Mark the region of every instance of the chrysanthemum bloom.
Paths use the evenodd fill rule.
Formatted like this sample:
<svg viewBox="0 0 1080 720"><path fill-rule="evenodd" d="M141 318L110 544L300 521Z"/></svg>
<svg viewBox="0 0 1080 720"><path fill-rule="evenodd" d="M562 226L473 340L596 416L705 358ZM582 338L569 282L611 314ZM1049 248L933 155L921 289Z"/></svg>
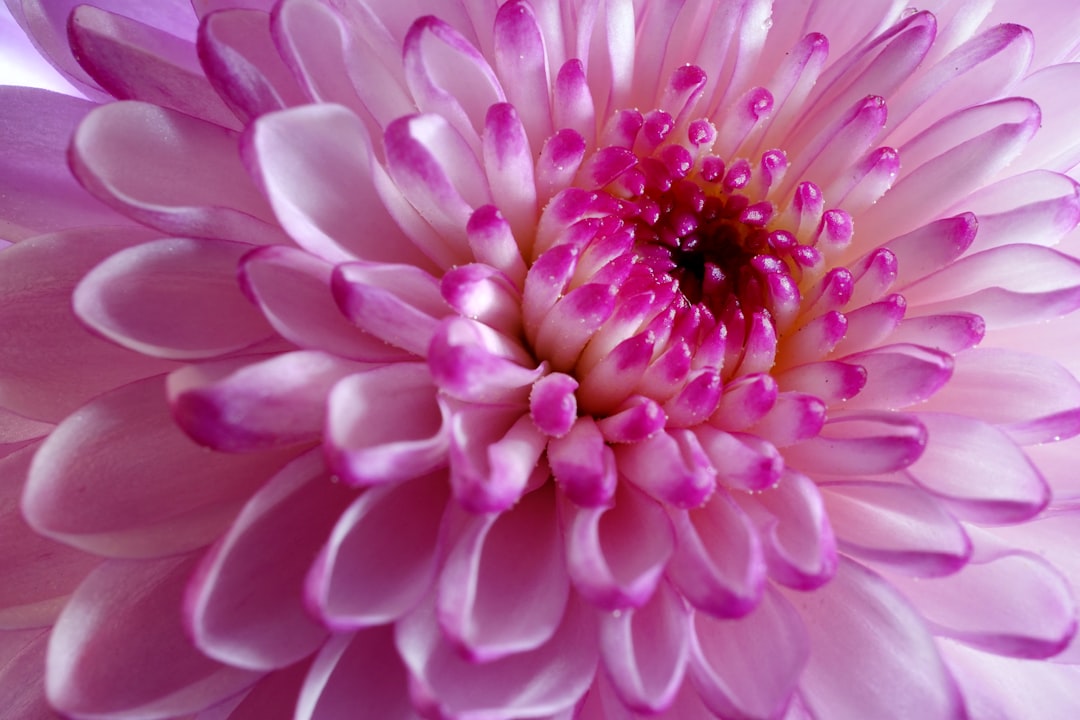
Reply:
<svg viewBox="0 0 1080 720"><path fill-rule="evenodd" d="M1080 716L1076 591L1080 576L1075 460L1080 421L1076 320L1060 319L1080 305L1080 264L1070 252L1080 195L1067 173L1080 157L1080 65L1075 65L1080 14L1063 0L895 2L768 0L154 0L6 0L37 46L90 100L13 87L0 90L0 234L15 245L0 253L0 445L3 452L0 683L6 717L261 719L280 718L626 719L1073 718Z"/></svg>

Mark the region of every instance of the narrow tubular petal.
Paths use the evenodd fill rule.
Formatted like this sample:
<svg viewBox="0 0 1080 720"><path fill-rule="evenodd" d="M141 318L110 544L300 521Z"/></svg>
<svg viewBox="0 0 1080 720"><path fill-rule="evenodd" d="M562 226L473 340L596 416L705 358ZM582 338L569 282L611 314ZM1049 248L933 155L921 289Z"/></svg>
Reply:
<svg viewBox="0 0 1080 720"><path fill-rule="evenodd" d="M484 662L536 649L552 638L565 611L570 587L563 560L563 550L555 515L555 495L549 487L525 495L512 509L504 513L470 518L453 548L449 552L439 578L437 608L441 629L475 661ZM531 547L528 558L522 557L521 548Z"/></svg>
<svg viewBox="0 0 1080 720"><path fill-rule="evenodd" d="M381 201L374 176L384 172L375 159L371 139L359 118L344 107L333 105L309 105L263 116L252 127L245 139L244 150L282 226L302 248L330 262L361 260L373 262L404 263L430 268L430 262L402 231Z"/></svg>
<svg viewBox="0 0 1080 720"><path fill-rule="evenodd" d="M306 613L298 589L325 536L325 528L337 519L355 494L349 487L332 482L318 449L295 459L250 498L225 535L203 559L187 588L184 608L187 626L197 647L208 656L235 667L262 671L283 668L309 655L323 643L328 633Z"/></svg>
<svg viewBox="0 0 1080 720"><path fill-rule="evenodd" d="M98 84L115 98L137 100L172 109L227 127L236 128L240 123L207 80L200 66L194 42L122 15L91 5L79 5L73 10L68 23L68 38L73 52L81 65Z"/></svg>
<svg viewBox="0 0 1080 720"><path fill-rule="evenodd" d="M167 233L182 236L218 238L261 244L283 240L283 234L274 226L271 208L249 179L239 156L237 135L230 130L169 109L134 101L108 104L95 109L78 128L72 141L70 157L73 173L91 193L120 212Z"/></svg>
<svg viewBox="0 0 1080 720"><path fill-rule="evenodd" d="M944 413L919 413L917 417L929 432L929 441L921 458L905 471L910 478L923 487L948 500L954 512L964 519L994 523L1017 522L1031 518L1044 508L1050 499L1050 491L1039 469L1004 432L991 425L970 417Z"/></svg>
<svg viewBox="0 0 1080 720"><path fill-rule="evenodd" d="M1077 607L1068 582L1051 564L1034 554L1018 552L1005 554L985 562L971 562L955 574L943 578L918 582L901 581L898 586L914 602L935 632L992 653L1025 658L1045 658L1058 654L1069 644L1077 630Z"/></svg>
<svg viewBox="0 0 1080 720"><path fill-rule="evenodd" d="M804 471L841 475L854 475L888 473L909 466L919 458L927 443L928 432L918 417L905 414L867 411L836 416L827 422L819 436L785 449L784 456L787 463Z"/></svg>
<svg viewBox="0 0 1080 720"><path fill-rule="evenodd" d="M449 444L448 428L436 398L436 389L426 365L416 363L397 363L375 368L344 378L330 392L327 413L325 447L334 467L352 484L365 485L404 480L426 473L446 464Z"/></svg>
<svg viewBox="0 0 1080 720"><path fill-rule="evenodd" d="M566 556L567 567L576 591L591 603L604 609L614 610L643 606L653 594L677 545L671 522L663 507L634 488L620 483L616 491L613 506L608 508L583 508L566 501L560 502L560 517L565 528Z"/></svg>
<svg viewBox="0 0 1080 720"><path fill-rule="evenodd" d="M948 670L939 655L932 638L915 609L881 578L853 561L842 559L836 576L832 582L810 594L786 593L786 597L802 617L810 641L810 658L800 681L800 695L814 716L843 720L859 720L870 717L886 720L903 720L913 717L938 718L964 717L963 701Z"/></svg>
<svg viewBox="0 0 1080 720"><path fill-rule="evenodd" d="M726 492L719 490L704 506L690 511L674 513L673 519L677 537L675 552L668 566L668 576L685 598L699 610L720 618L739 617L751 612L761 599L767 574L767 567L757 530L743 511Z"/></svg>
<svg viewBox="0 0 1080 720"><path fill-rule="evenodd" d="M615 689L626 706L633 710L650 714L667 709L673 702L682 682L690 651L690 614L681 597L667 583L661 583L648 604L636 609L601 615L599 633L601 659Z"/></svg>
<svg viewBox="0 0 1080 720"><path fill-rule="evenodd" d="M797 612L775 589L769 589L751 614L737 620L718 620L697 612L693 619L693 657L691 672L702 698L712 711L721 717L736 717L760 720L782 716L798 685L811 650L807 632Z"/></svg>
<svg viewBox="0 0 1080 720"><path fill-rule="evenodd" d="M963 527L937 499L917 488L902 484L871 481L851 481L821 485L821 495L841 551L861 559L873 562L903 573L921 577L947 575L962 567L972 554L972 544Z"/></svg>
<svg viewBox="0 0 1080 720"><path fill-rule="evenodd" d="M296 451L284 451L239 455L219 453L211 454L185 436L170 417L162 377L154 377L110 391L73 413L55 429L36 454L23 496L22 508L27 521L38 531L90 552L114 557L153 557L191 550L218 538L244 500ZM124 497L124 504L117 505L116 497Z"/></svg>
<svg viewBox="0 0 1080 720"><path fill-rule="evenodd" d="M239 261L253 247L246 244L217 240L161 239L120 251L93 269L77 287L72 300L75 312L85 324L103 336L123 346L148 355L173 359L198 359L218 356L250 346L272 335L271 328L243 294L235 278Z"/></svg>
<svg viewBox="0 0 1080 720"><path fill-rule="evenodd" d="M432 601L425 602L394 627L397 648L411 675L413 692L420 691L443 714L462 717L506 714L510 716L541 717L557 713L572 707L585 693L594 677L598 656L593 613L582 601L572 594L565 613L551 640L537 649L481 664L470 663L439 631Z"/></svg>
<svg viewBox="0 0 1080 720"><path fill-rule="evenodd" d="M390 483L369 489L354 501L335 524L330 536L308 574L305 587L307 602L324 622L336 631L379 625L398 619L418 603L434 582L441 521L450 492L444 470L400 483ZM402 523L400 518L408 516L410 522Z"/></svg>
<svg viewBox="0 0 1080 720"><path fill-rule="evenodd" d="M50 704L60 712L74 716L156 720L189 714L223 700L257 681L259 674L223 665L206 657L191 644L180 622L181 598L196 557L183 556L153 561L108 561L92 573L81 585L54 626L49 643L45 679Z"/></svg>
<svg viewBox="0 0 1080 720"><path fill-rule="evenodd" d="M347 720L357 713L357 698L363 698L364 710L372 717L388 720L420 720L409 701L408 676L394 646L394 634L391 626L386 625L354 633L335 635L318 653L305 679L296 703L295 720Z"/></svg>

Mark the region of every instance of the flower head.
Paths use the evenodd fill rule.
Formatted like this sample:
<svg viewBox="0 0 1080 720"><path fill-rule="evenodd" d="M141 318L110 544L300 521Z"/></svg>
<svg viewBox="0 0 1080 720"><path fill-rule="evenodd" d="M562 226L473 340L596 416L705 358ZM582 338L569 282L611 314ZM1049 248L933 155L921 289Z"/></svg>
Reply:
<svg viewBox="0 0 1080 720"><path fill-rule="evenodd" d="M13 676L30 707L80 718L417 718L847 718L1072 717L1076 629L1075 492L1069 460L1080 426L1080 389L1068 350L1080 301L1080 263L1071 250L1080 194L1068 173L1080 157L1071 103L1079 67L1070 33L1021 25L1036 9L944 0L917 12L901 3L779 0L411 2L317 0L164 2L131 7L25 0L11 11L46 57L89 99L4 87L0 234L16 244L0 253L0 400L12 581L0 604ZM1052 21L1076 22L1050 0L1037 4Z"/></svg>

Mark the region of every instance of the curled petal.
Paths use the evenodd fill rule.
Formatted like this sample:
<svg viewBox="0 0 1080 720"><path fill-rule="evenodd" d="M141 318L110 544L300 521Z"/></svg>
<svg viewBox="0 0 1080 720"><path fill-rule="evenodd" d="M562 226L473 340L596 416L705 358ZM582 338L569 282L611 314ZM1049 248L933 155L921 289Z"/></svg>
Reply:
<svg viewBox="0 0 1080 720"><path fill-rule="evenodd" d="M511 509L503 513L471 517L447 557L438 582L437 610L441 629L475 661L486 662L536 649L550 640L558 627L567 605L570 585L565 569L562 544L555 515L555 496L549 487L527 494ZM523 547L531 548L527 559L520 554Z"/></svg>
<svg viewBox="0 0 1080 720"><path fill-rule="evenodd" d="M611 502L617 482L616 460L613 451L605 444L605 440L597 424L591 417L586 416L577 419L567 434L549 441L547 455L553 476L566 496L575 503L584 507L596 507L606 505Z"/></svg>
<svg viewBox="0 0 1080 720"><path fill-rule="evenodd" d="M328 398L325 446L332 463L350 483L364 485L405 480L431 471L446 464L449 440L446 420L436 398L436 387L426 366L418 363L397 363L376 368L344 378L333 387Z"/></svg>
<svg viewBox="0 0 1080 720"><path fill-rule="evenodd" d="M531 387L541 376L543 368L526 368L511 359L499 354L499 345L510 346L510 342L499 343L500 338L494 337L495 333L476 321L456 317L444 321L437 329L428 350L428 364L434 381L441 392L463 401L482 403L524 403Z"/></svg>
<svg viewBox="0 0 1080 720"><path fill-rule="evenodd" d="M434 581L441 523L449 495L449 486L444 470L399 483L389 483L368 489L342 513L306 577L305 590L307 603L327 625L338 631L374 626L395 621L415 606ZM407 515L410 522L400 522Z"/></svg>
<svg viewBox="0 0 1080 720"><path fill-rule="evenodd" d="M643 441L618 446L614 449L620 473L640 488L660 500L681 508L696 507L706 500L715 488L716 472L696 437L689 430L673 430L661 432Z"/></svg>
<svg viewBox="0 0 1080 720"><path fill-rule="evenodd" d="M720 618L739 617L751 611L760 601L765 586L767 567L757 530L744 512L725 491L719 490L702 508L672 514L677 537L676 549L669 565L669 577L683 595L698 609Z"/></svg>
<svg viewBox="0 0 1080 720"><path fill-rule="evenodd" d="M449 430L451 481L456 499L467 509L476 512L496 512L508 509L523 495L534 473L547 472L538 465L548 438L536 428L525 409L512 406L465 405L450 410L450 403L444 401L443 406L450 414Z"/></svg>
<svg viewBox="0 0 1080 720"><path fill-rule="evenodd" d="M676 544L670 521L662 506L634 488L619 483L612 507L583 508L565 501L560 504L561 519L566 528L565 534L567 567L576 590L594 605L613 610L644 605L654 593Z"/></svg>
<svg viewBox="0 0 1080 720"><path fill-rule="evenodd" d="M691 671L702 698L712 711L722 717L752 718L759 720L781 716L793 695L810 654L810 645L802 619L790 604L774 589L769 589L750 614L736 620L719 620L702 613L695 614L693 621L693 657Z"/></svg>

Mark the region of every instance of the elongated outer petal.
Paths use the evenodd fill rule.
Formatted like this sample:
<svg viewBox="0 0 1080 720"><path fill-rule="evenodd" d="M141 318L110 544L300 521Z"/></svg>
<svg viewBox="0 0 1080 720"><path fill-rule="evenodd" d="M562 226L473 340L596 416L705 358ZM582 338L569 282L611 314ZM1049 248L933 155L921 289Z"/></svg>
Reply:
<svg viewBox="0 0 1080 720"><path fill-rule="evenodd" d="M91 271L74 291L73 306L81 320L106 338L141 353L173 359L191 359L213 357L244 348L271 336L271 328L243 294L235 279L240 258L253 246L227 241L174 238L152 241L117 253Z"/></svg>
<svg viewBox="0 0 1080 720"><path fill-rule="evenodd" d="M48 629L37 628L29 630L4 632L0 634L0 685L4 689L5 711L12 720L31 720L52 719L57 717L46 699L43 684L43 670L49 635Z"/></svg>
<svg viewBox="0 0 1080 720"><path fill-rule="evenodd" d="M486 717L499 716L540 717L557 713L570 708L584 695L594 675L598 658L593 611L572 593L566 611L553 637L537 649L481 664L470 663L439 631L432 599L426 601L394 627L397 648L411 675L413 693L429 700L432 709L462 720L481 720Z"/></svg>
<svg viewBox="0 0 1080 720"><path fill-rule="evenodd" d="M914 602L936 633L996 654L1027 658L1046 658L1059 654L1070 642L1077 632L1077 607L1069 583L1049 562L1031 553L1009 552L985 561L971 562L955 574L942 578L918 582L902 581L897 586Z"/></svg>
<svg viewBox="0 0 1080 720"><path fill-rule="evenodd" d="M619 483L612 508L582 508L564 500L560 505L560 519L565 528L566 556L567 567L576 591L593 604L601 608L614 610L645 605L654 592L676 547L676 541L670 520L662 506L635 488Z"/></svg>
<svg viewBox="0 0 1080 720"><path fill-rule="evenodd" d="M80 5L74 9L68 22L68 34L72 49L83 68L107 91L116 98L138 100L173 109L226 127L237 128L240 123L208 81L199 65L195 44L189 39L182 39L171 33L93 5Z"/></svg>
<svg viewBox="0 0 1080 720"><path fill-rule="evenodd" d="M100 559L43 537L29 527L19 511L19 498L36 446L32 445L0 460L0 567L4 568L4 581L0 587L0 627L5 630L44 627L50 624L62 608L67 596L73 591L84 576L100 563Z"/></svg>
<svg viewBox="0 0 1080 720"><path fill-rule="evenodd" d="M92 112L76 131L69 155L73 172L90 192L120 212L167 233L182 236L219 238L262 244L285 240L274 222L271 209L250 180L239 156L237 134L227 129L172 110L140 102L128 101L103 105Z"/></svg>
<svg viewBox="0 0 1080 720"><path fill-rule="evenodd" d="M439 579L437 608L440 625L451 640L473 659L484 662L534 649L549 641L557 629L566 607L570 587L564 564L562 544L555 515L555 494L549 486L527 494L507 512L471 517L447 557ZM531 547L528 557L522 557L521 549Z"/></svg>
<svg viewBox="0 0 1080 720"><path fill-rule="evenodd" d="M117 386L173 369L173 363L132 353L85 331L71 310L71 294L78 282L91 268L115 252L154 236L140 229L111 228L95 230L78 230L37 237L4 249L0 256L0 406L24 416L45 421L58 421L91 398Z"/></svg>
<svg viewBox="0 0 1080 720"><path fill-rule="evenodd" d="M248 691L232 697L197 714L192 720L219 720L224 717L230 720L262 720L285 708L291 708L296 704L298 695L311 663L307 661L301 661L281 670L269 672L260 678Z"/></svg>
<svg viewBox="0 0 1080 720"><path fill-rule="evenodd" d="M408 479L428 472L446 463L449 444L447 423L436 400L436 389L425 365L417 363L397 363L379 367L347 377L336 384L329 396L324 444L333 466L352 484L367 485Z"/></svg>
<svg viewBox="0 0 1080 720"><path fill-rule="evenodd" d="M858 720L871 717L886 720L902 720L915 717L950 719L964 717L963 701L935 646L934 641L916 611L883 579L851 560L841 559L836 577L828 584L812 593L785 593L786 598L802 617L810 643L809 661L800 680L800 693L809 710L816 716L839 720Z"/></svg>
<svg viewBox="0 0 1080 720"><path fill-rule="evenodd" d="M39 234L70 228L103 225L131 224L128 220L86 192L75 182L66 166L65 154L71 135L80 121L95 107L85 100L33 88L0 87L0 106L4 107L5 121L0 130L0 160L6 170L0 177L0 237L13 241Z"/></svg>
<svg viewBox="0 0 1080 720"><path fill-rule="evenodd" d="M704 701L719 716L762 720L781 716L795 690L810 653L810 641L802 619L788 601L776 589L769 588L751 614L736 620L719 620L702 613L695 613L693 620L693 658L690 670Z"/></svg>
<svg viewBox="0 0 1080 720"><path fill-rule="evenodd" d="M437 471L429 475L400 483L390 483L369 489L356 499L340 517L310 570L305 583L305 595L308 605L328 626L341 631L391 622L407 613L430 588L435 578L441 522L449 495L449 487L445 471ZM400 522L403 517L408 517L408 523Z"/></svg>
<svg viewBox="0 0 1080 720"><path fill-rule="evenodd" d="M761 599L767 574L767 566L757 530L747 516L726 492L719 490L704 506L684 513L673 513L673 520L677 536L675 551L668 567L668 576L686 599L699 610L721 618L738 617L752 611Z"/></svg>
<svg viewBox="0 0 1080 720"><path fill-rule="evenodd" d="M628 707L646 713L654 713L670 707L682 683L690 651L690 612L681 597L666 583L662 583L647 604L639 608L600 616L599 638L602 662L617 692Z"/></svg>
<svg viewBox="0 0 1080 720"><path fill-rule="evenodd" d="M77 718L114 718L118 720L152 720L188 714L231 696L258 680L258 674L216 663L194 648L183 630L178 611L185 585L195 563L196 555L148 561L108 561L92 573L74 595L57 621L50 638L46 669L46 687L50 703L61 712Z"/></svg>
<svg viewBox="0 0 1080 720"><path fill-rule="evenodd" d="M841 551L917 577L946 575L959 569L971 556L972 544L962 526L937 499L917 488L897 483L857 481L832 483L821 486L822 496Z"/></svg>
<svg viewBox="0 0 1080 720"><path fill-rule="evenodd" d="M325 419L327 397L333 385L343 377L365 369L362 365L318 352L299 351L277 355L261 361L248 358L188 366L168 376L167 388L174 418L188 434L201 443L225 451L248 451L319 440Z"/></svg>
<svg viewBox="0 0 1080 720"><path fill-rule="evenodd" d="M808 472L820 472L837 475L854 475L886 473L906 467L917 460L926 446L928 433L922 422L914 416L883 411L866 411L848 414L838 414L827 422L820 436L785 449L784 454L787 464Z"/></svg>
<svg viewBox="0 0 1080 720"><path fill-rule="evenodd" d="M411 264L430 269L430 263L404 234L381 201L375 186L375 173L385 172L377 166L371 140L361 120L346 108L334 105L310 105L260 117L246 138L245 152L255 171L281 224L302 248L331 262L355 260Z"/></svg>
<svg viewBox="0 0 1080 720"><path fill-rule="evenodd" d="M409 701L408 678L395 649L393 629L386 625L350 634L334 635L317 655L304 681L302 690L296 702L295 720L348 720L357 716L358 698L362 698L363 711L373 718L389 720L420 720Z"/></svg>
<svg viewBox="0 0 1080 720"><path fill-rule="evenodd" d="M1039 513L1049 503L1050 491L1039 469L1004 432L986 423L964 415L926 412L916 415L929 432L929 440L922 456L904 472L920 486L949 501L951 509L961 518L985 522L1007 523L1027 520Z"/></svg>
<svg viewBox="0 0 1080 720"><path fill-rule="evenodd" d="M1080 433L1080 383L1070 372L1053 360L1040 355L1011 349L990 347L975 349L956 356L957 369L952 380L923 407L929 410L947 410L951 408L963 408L964 414L998 425L1020 444L1032 444L1063 439Z"/></svg>
<svg viewBox="0 0 1080 720"><path fill-rule="evenodd" d="M244 500L294 454L294 450L242 455L209 452L186 437L170 417L162 377L154 377L110 391L73 413L56 428L36 454L22 499L22 510L30 525L44 534L97 554L122 557L152 557L186 551L206 544L219 536Z"/></svg>
<svg viewBox="0 0 1080 720"><path fill-rule="evenodd" d="M340 483L333 483L318 448L297 458L283 469L250 498L225 535L202 560L188 586L184 606L185 618L194 643L207 655L235 667L259 670L280 669L307 656L323 643L327 632L306 613L299 590L305 575L325 537L326 529L350 503L355 491Z"/></svg>

